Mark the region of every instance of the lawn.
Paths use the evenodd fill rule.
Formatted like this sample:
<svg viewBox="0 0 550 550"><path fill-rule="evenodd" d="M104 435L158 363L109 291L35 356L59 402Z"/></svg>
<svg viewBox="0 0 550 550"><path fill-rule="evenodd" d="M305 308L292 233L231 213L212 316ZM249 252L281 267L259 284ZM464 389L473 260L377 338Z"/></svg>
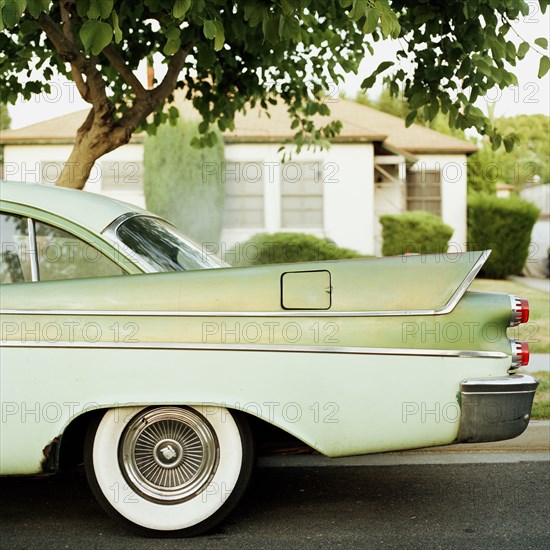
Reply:
<svg viewBox="0 0 550 550"><path fill-rule="evenodd" d="M550 419L550 372L546 371L539 371L535 373L530 373L539 380L539 385L535 394L531 417L533 419Z"/></svg>
<svg viewBox="0 0 550 550"><path fill-rule="evenodd" d="M476 279L472 284L470 289L475 291L498 292L515 295L521 298L525 298L529 300L530 308L530 318L527 324L509 329L509 336L523 341L528 342L531 353L550 353L550 294L532 288L512 281L504 280Z"/></svg>

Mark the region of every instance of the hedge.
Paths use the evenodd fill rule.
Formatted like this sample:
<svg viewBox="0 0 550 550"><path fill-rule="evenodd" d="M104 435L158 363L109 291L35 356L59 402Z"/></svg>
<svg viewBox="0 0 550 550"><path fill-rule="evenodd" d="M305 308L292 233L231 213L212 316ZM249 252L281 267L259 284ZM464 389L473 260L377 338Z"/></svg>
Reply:
<svg viewBox="0 0 550 550"><path fill-rule="evenodd" d="M304 233L279 232L272 234L260 233L253 236L247 241L237 244L225 253L225 261L235 266L244 266L264 264L287 263L344 259L362 257L359 253L353 250L339 247L330 239L320 238Z"/></svg>
<svg viewBox="0 0 550 550"><path fill-rule="evenodd" d="M147 209L169 220L185 234L199 243L218 243L221 235L225 194L222 173L224 159L223 140L218 131L218 138L213 147L200 149L191 146L191 140L198 135L198 127L196 123L179 119L175 125L163 124L157 130L156 135L147 137L144 149L144 190Z"/></svg>
<svg viewBox="0 0 550 550"><path fill-rule="evenodd" d="M382 252L383 256L391 256L412 253L428 254L433 253L446 253L449 240L453 233L453 229L447 225L436 215L422 211L411 211L396 215L384 215L379 218L382 225L382 235L383 241Z"/></svg>
<svg viewBox="0 0 550 550"><path fill-rule="evenodd" d="M492 249L492 254L481 270L480 275L489 278L501 279L511 275L520 274L528 256L532 229L539 216L540 211L534 204L516 197L508 199L486 194L476 194L468 197L468 250L479 250Z"/></svg>

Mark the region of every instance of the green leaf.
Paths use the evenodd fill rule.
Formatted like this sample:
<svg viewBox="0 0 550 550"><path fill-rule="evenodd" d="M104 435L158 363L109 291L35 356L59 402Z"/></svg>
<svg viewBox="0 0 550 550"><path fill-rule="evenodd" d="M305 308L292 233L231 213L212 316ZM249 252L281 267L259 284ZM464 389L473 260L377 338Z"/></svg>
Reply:
<svg viewBox="0 0 550 550"><path fill-rule="evenodd" d="M408 127L412 125L416 117L417 113L417 111L415 110L413 110L409 112L405 120L405 124L407 128Z"/></svg>
<svg viewBox="0 0 550 550"><path fill-rule="evenodd" d="M221 21L217 20L215 22L216 31L214 39L214 50L219 51L222 49L225 42L225 36L223 24Z"/></svg>
<svg viewBox="0 0 550 550"><path fill-rule="evenodd" d="M415 110L417 109L425 103L425 99L423 90L421 90L416 92L407 100L411 109Z"/></svg>
<svg viewBox="0 0 550 550"><path fill-rule="evenodd" d="M262 4L254 2L249 2L251 3L245 5L244 10L244 17L245 21L248 21L250 27L254 27L261 23L268 13L268 7Z"/></svg>
<svg viewBox="0 0 550 550"><path fill-rule="evenodd" d="M8 28L16 26L21 18L24 11L26 7L27 2L24 0L5 0L4 6L1 12L3 24Z"/></svg>
<svg viewBox="0 0 550 550"><path fill-rule="evenodd" d="M394 65L394 62L392 61L382 61L384 62L380 63L376 70L374 74L378 75L379 74L383 72L390 67Z"/></svg>
<svg viewBox="0 0 550 550"><path fill-rule="evenodd" d="M89 20L84 23L80 30L79 34L86 51L91 51L92 55L97 55L113 40L113 29L108 23L96 20Z"/></svg>
<svg viewBox="0 0 550 550"><path fill-rule="evenodd" d="M177 38L169 38L163 49L163 53L168 56L175 54L179 49L181 45L181 40L178 36Z"/></svg>
<svg viewBox="0 0 550 550"><path fill-rule="evenodd" d="M191 0L176 0L174 4L173 11L172 13L174 18L178 19L182 19L185 15L189 9L191 5Z"/></svg>
<svg viewBox="0 0 550 550"><path fill-rule="evenodd" d="M507 153L513 152L512 151L514 147L515 141L513 138L514 137L505 137L503 141L504 146Z"/></svg>
<svg viewBox="0 0 550 550"><path fill-rule="evenodd" d="M171 122L178 119L179 115L179 111L178 108L172 105L168 110L168 116Z"/></svg>
<svg viewBox="0 0 550 550"><path fill-rule="evenodd" d="M547 56L542 56L540 60L538 74L538 78L541 78L545 76L550 69L550 58Z"/></svg>
<svg viewBox="0 0 550 550"><path fill-rule="evenodd" d="M375 10L369 7L366 13L366 19L365 23L363 27L363 32L370 34L377 28L379 19L379 13Z"/></svg>
<svg viewBox="0 0 550 550"><path fill-rule="evenodd" d="M37 19L42 11L47 11L49 6L49 0L27 0L27 8L30 14L33 18Z"/></svg>
<svg viewBox="0 0 550 550"><path fill-rule="evenodd" d="M535 43L535 44L544 49L547 49L548 47L548 41L546 38L540 37L534 41Z"/></svg>
<svg viewBox="0 0 550 550"><path fill-rule="evenodd" d="M123 34L119 24L118 14L113 9L112 14L112 18L114 33L114 39L117 44L121 42L123 37Z"/></svg>
<svg viewBox="0 0 550 550"><path fill-rule="evenodd" d="M479 71L483 74L488 77L492 77L491 69L491 65L484 59L483 58L479 58L476 62L477 67Z"/></svg>
<svg viewBox="0 0 550 550"><path fill-rule="evenodd" d="M520 60L524 58L528 51L529 51L530 47L529 43L525 42L522 42L519 46L517 50L517 56Z"/></svg>
<svg viewBox="0 0 550 550"><path fill-rule="evenodd" d="M293 2L291 2L287 0L281 0L281 3L280 3L282 11L285 16L289 16L293 13L297 6L293 5ZM351 0L350 0L350 4L351 4Z"/></svg>
<svg viewBox="0 0 550 550"><path fill-rule="evenodd" d="M373 86L376 81L376 74L371 74L371 75L363 80L361 84L361 88L365 90L367 90Z"/></svg>
<svg viewBox="0 0 550 550"><path fill-rule="evenodd" d="M265 40L272 44L276 44L280 40L279 31L279 26L281 21L285 22L283 17L274 16L264 19L262 23L262 29Z"/></svg>
<svg viewBox="0 0 550 550"><path fill-rule="evenodd" d="M87 17L88 10L90 9L90 0L78 0L80 1L76 2L76 6L77 14L82 18Z"/></svg>
<svg viewBox="0 0 550 550"><path fill-rule="evenodd" d="M88 10L87 15L89 19L106 19L110 16L113 6L114 0L90 0L90 6Z"/></svg>
<svg viewBox="0 0 550 550"><path fill-rule="evenodd" d="M214 39L216 35L216 26L215 21L211 20L204 20L203 26L203 30L204 36L208 39Z"/></svg>
<svg viewBox="0 0 550 550"><path fill-rule="evenodd" d="M280 21L279 32L282 33L282 39L287 40L299 41L301 37L300 27L297 17L292 16L288 18L281 17L281 21L285 24L282 26Z"/></svg>
<svg viewBox="0 0 550 550"><path fill-rule="evenodd" d="M386 37L390 35L392 28L392 23L390 15L388 13L382 12L380 16L381 27L382 35Z"/></svg>
<svg viewBox="0 0 550 550"><path fill-rule="evenodd" d="M167 39L172 39L174 40L180 37L181 32L178 26L173 26L168 28L164 31L164 33Z"/></svg>
<svg viewBox="0 0 550 550"><path fill-rule="evenodd" d="M352 9L349 14L349 16L353 21L357 21L365 15L367 9L369 4L369 0L354 0Z"/></svg>

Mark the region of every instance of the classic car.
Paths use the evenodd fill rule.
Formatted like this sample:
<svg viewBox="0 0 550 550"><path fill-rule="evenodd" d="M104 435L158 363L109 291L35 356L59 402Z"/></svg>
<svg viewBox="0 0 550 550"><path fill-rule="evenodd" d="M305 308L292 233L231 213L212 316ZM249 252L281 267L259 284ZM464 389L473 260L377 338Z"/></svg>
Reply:
<svg viewBox="0 0 550 550"><path fill-rule="evenodd" d="M255 438L286 433L318 453L337 457L466 442L482 442L516 437L526 429L538 380L515 372L529 357L527 344L509 338L507 328L528 321L528 302L505 294L472 292L467 289L488 257L489 251L230 268L185 238L172 225L147 211L90 193L41 185L4 182L0 183L2 244L1 273L1 475L52 473L83 462L91 489L106 511L136 532L187 536L203 532L222 520L243 495L253 467Z"/></svg>

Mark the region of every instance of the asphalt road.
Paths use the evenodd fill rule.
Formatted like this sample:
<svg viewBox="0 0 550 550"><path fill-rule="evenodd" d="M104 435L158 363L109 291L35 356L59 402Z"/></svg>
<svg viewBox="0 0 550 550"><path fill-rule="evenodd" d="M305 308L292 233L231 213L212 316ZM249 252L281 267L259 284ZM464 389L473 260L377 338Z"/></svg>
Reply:
<svg viewBox="0 0 550 550"><path fill-rule="evenodd" d="M186 549L224 549L395 548L522 548L547 548L550 537L550 467L548 461L536 462L466 464L433 464L378 466L296 467L258 467L253 484L244 500L224 524L210 535L192 539L144 539L128 534L109 519L94 501L81 470L50 478L0 478L0 548L5 549Z"/></svg>

